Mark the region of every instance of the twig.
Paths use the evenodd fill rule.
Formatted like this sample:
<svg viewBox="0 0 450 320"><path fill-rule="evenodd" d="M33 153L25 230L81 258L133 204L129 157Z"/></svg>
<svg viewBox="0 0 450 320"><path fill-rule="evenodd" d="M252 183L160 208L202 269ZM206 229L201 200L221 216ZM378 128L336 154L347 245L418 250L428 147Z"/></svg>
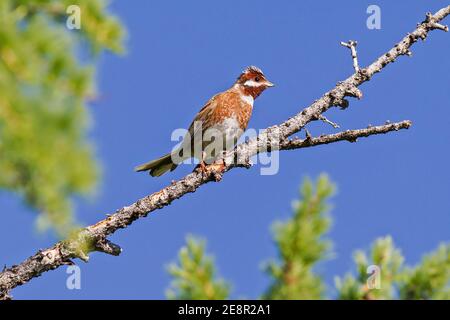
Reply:
<svg viewBox="0 0 450 320"><path fill-rule="evenodd" d="M323 121L323 122L328 124L332 126L332 127L336 129L340 128L340 126L336 123L331 121L324 116L322 115L320 115L319 118L319 120Z"/></svg>
<svg viewBox="0 0 450 320"><path fill-rule="evenodd" d="M438 29L443 31L448 32L449 30L448 26L438 23L434 16L433 16L431 12L428 12L426 15L425 23L427 23L430 25L432 29Z"/></svg>
<svg viewBox="0 0 450 320"><path fill-rule="evenodd" d="M159 191L118 210L113 214L96 224L87 227L69 239L58 243L52 247L37 253L20 264L7 269L0 273L0 297L9 297L10 290L29 281L33 278L38 277L45 272L70 263L72 258L86 258L89 252L95 251L102 247L100 243L113 233L130 225L136 220L143 217L156 210L169 205L175 200L189 193L195 192L200 186L215 180L213 176L205 176L198 172L193 172ZM429 30L440 29L437 24L450 13L450 5L440 10L436 14L417 26L415 30L400 41L395 47L368 66L339 83L335 87L302 111L284 122L266 129L257 137L237 146L235 150L226 154L224 158L226 165L225 172L235 167L247 167L246 161L259 152L265 152L271 141L279 140L281 146L286 143L291 146L296 142L289 142L289 137L304 128L309 122L317 120L325 112L333 106L347 107L349 102L344 98L349 96L361 98L362 94L357 87L370 79L387 65L405 53L419 38L423 39L427 37ZM118 245L111 245L109 249L101 250L113 254L120 254ZM310 142L314 142L313 138L307 138ZM378 127L372 127L364 130L370 130ZM323 141L328 139L317 137Z"/></svg>
<svg viewBox="0 0 450 320"><path fill-rule="evenodd" d="M321 145L328 144L340 141L356 142L358 138L367 137L373 135L385 134L389 132L396 131L404 129L409 129L412 124L411 121L406 120L401 122L376 126L372 126L364 129L350 130L328 135L322 135L318 137L312 137L310 136L304 139L292 139L285 141L280 144L280 150L288 150L311 147Z"/></svg>
<svg viewBox="0 0 450 320"><path fill-rule="evenodd" d="M357 44L357 41L350 40L347 42L341 42L341 45L346 47L350 49L353 62L353 66L356 73L358 73L360 69L359 67L356 48Z"/></svg>

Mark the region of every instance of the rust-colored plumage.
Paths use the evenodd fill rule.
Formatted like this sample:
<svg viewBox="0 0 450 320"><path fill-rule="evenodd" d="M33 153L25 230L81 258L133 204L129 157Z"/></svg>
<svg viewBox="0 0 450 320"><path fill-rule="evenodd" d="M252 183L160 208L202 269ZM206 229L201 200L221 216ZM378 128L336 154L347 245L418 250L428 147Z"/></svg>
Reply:
<svg viewBox="0 0 450 320"><path fill-rule="evenodd" d="M224 140L224 144L222 150L234 146L238 139L246 129L252 114L254 100L266 89L274 85L267 80L262 71L258 67L251 66L244 70L230 89L216 95L208 101L204 107L197 114L189 128L188 133L178 149L160 158L147 163L136 168L137 171L149 171L151 176L159 176L168 171L174 170L181 161L194 157L198 158L203 164L206 160L213 161L218 155L217 149L210 153L207 146L211 147L212 140L205 138L209 133L213 132ZM199 151L195 150L194 146L198 140L201 147ZM218 137L215 137L216 142Z"/></svg>
<svg viewBox="0 0 450 320"><path fill-rule="evenodd" d="M253 106L241 98L241 93L236 90L228 90L213 97L199 112L195 118L193 123L196 121L201 121L205 129L207 129L224 120L224 119L236 116L241 129L245 130L251 117Z"/></svg>

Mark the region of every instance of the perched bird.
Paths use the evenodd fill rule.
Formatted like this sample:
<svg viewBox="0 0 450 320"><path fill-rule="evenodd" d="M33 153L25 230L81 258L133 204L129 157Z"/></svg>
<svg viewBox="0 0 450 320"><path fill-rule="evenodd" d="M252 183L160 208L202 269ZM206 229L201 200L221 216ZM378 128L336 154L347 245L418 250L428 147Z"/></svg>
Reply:
<svg viewBox="0 0 450 320"><path fill-rule="evenodd" d="M151 176L160 176L169 170L172 171L184 160L194 157L200 160L200 167L204 169L206 163L210 163L216 159L220 153L234 147L238 139L246 129L252 113L253 109L254 100L266 89L274 86L265 76L261 70L254 66L250 66L243 71L237 79L233 86L227 90L212 97L198 113L190 126L186 135L178 147L171 152L157 159L136 167L136 171L149 171ZM218 138L223 139L223 144L219 143L220 147L210 148L213 142L217 142Z"/></svg>

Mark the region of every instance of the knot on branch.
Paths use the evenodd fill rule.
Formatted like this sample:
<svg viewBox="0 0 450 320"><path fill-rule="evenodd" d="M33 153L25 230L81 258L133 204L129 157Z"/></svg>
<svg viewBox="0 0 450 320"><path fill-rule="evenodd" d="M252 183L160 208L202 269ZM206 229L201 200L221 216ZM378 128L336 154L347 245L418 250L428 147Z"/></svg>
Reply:
<svg viewBox="0 0 450 320"><path fill-rule="evenodd" d="M304 140L307 145L312 145L312 136L309 131L305 128L305 140Z"/></svg>
<svg viewBox="0 0 450 320"><path fill-rule="evenodd" d="M344 100L345 95L345 91L343 90L337 89L344 83L340 82L342 83L338 83L337 87L328 93L329 99L330 97L330 102L332 106L338 106L342 108L343 109L347 108L349 106L349 102L345 99Z"/></svg>
<svg viewBox="0 0 450 320"><path fill-rule="evenodd" d="M358 71L355 75L355 80L360 83L370 80L370 76L369 76L367 68L362 68L358 70Z"/></svg>
<svg viewBox="0 0 450 320"><path fill-rule="evenodd" d="M416 33L409 33L407 34L410 42L412 44L418 41L419 37Z"/></svg>
<svg viewBox="0 0 450 320"><path fill-rule="evenodd" d="M339 82L336 87L336 88L329 92L328 95L331 101L331 105L338 106L342 109L346 109L349 105L349 101L344 97L348 97L346 96L357 98L359 101L363 96L362 92L354 85L350 83L344 82Z"/></svg>
<svg viewBox="0 0 450 320"><path fill-rule="evenodd" d="M449 29L447 25L443 25L437 22L437 20L433 15L431 12L428 12L424 21L424 22L421 23L424 24L428 30L434 30L436 29L441 30L447 32L449 31ZM426 38L426 34L424 38L422 38L423 40Z"/></svg>
<svg viewBox="0 0 450 320"><path fill-rule="evenodd" d="M95 243L95 251L106 253L114 256L118 256L122 253L122 248L118 245L113 243L104 237L100 237Z"/></svg>
<svg viewBox="0 0 450 320"><path fill-rule="evenodd" d="M354 85L353 85L350 84L345 87L345 91L344 95L347 96L353 97L358 99L359 101L363 96L363 95L361 91Z"/></svg>
<svg viewBox="0 0 450 320"><path fill-rule="evenodd" d="M67 261L67 263L71 263L70 258L79 258L85 262L89 261L88 253L95 251L101 252L116 256L120 255L122 251L121 247L115 244L108 240L105 236L101 235L94 235L91 231L87 229L83 229L70 238L59 243L59 250L62 257L66 257L65 261Z"/></svg>

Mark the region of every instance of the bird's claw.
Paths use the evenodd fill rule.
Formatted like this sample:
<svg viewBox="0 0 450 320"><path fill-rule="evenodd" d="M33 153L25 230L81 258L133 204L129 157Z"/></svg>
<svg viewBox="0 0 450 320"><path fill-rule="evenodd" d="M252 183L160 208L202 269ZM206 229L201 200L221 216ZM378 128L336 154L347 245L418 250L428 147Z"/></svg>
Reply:
<svg viewBox="0 0 450 320"><path fill-rule="evenodd" d="M197 166L196 170L201 173L204 178L209 177L213 177L216 182L220 181L221 180L226 167L224 163L213 163L209 165L207 165L203 162L202 162Z"/></svg>
<svg viewBox="0 0 450 320"><path fill-rule="evenodd" d="M221 180L225 171L226 166L225 165L222 161L221 163L214 163L211 165L209 167L210 174L212 175L216 182L222 181Z"/></svg>
<svg viewBox="0 0 450 320"><path fill-rule="evenodd" d="M195 169L195 171L201 172L202 176L206 176L207 174L207 167L204 161L203 161L198 164L198 165Z"/></svg>

